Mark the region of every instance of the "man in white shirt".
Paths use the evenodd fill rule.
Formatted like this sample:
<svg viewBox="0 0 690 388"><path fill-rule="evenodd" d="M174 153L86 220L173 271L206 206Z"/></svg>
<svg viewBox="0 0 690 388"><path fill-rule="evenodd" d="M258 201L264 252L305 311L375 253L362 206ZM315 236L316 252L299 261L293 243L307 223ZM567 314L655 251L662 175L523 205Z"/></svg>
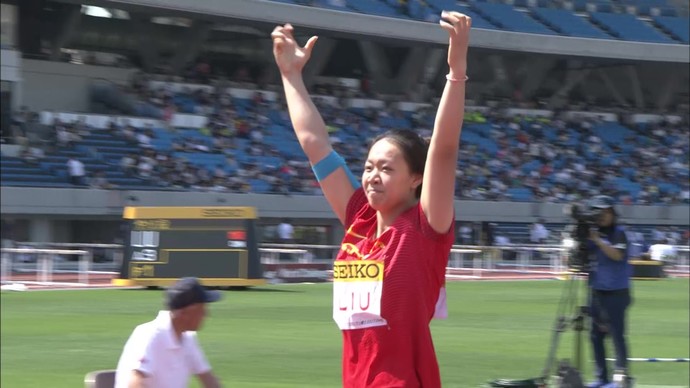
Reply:
<svg viewBox="0 0 690 388"><path fill-rule="evenodd" d="M533 244L545 244L547 239L549 235L549 232L543 224L544 220L540 219L531 225L530 230L530 242Z"/></svg>
<svg viewBox="0 0 690 388"><path fill-rule="evenodd" d="M197 376L202 386L206 388L219 388L220 383L213 373L198 343L196 332L201 326L206 314L206 303L214 302L220 299L219 292L204 289L196 278L182 278L166 291L166 303L169 311L160 311L156 319L136 327L125 345L117 367L115 382L115 388L187 388L192 374Z"/></svg>
<svg viewBox="0 0 690 388"><path fill-rule="evenodd" d="M277 233L281 243L292 243L294 235L294 228L291 224L289 219L283 219L283 221L278 225L277 229Z"/></svg>
<svg viewBox="0 0 690 388"><path fill-rule="evenodd" d="M654 244L649 247L649 256L651 260L660 262L665 263L669 263L674 261L676 256L676 250L675 248L668 239L665 241L660 241Z"/></svg>
<svg viewBox="0 0 690 388"><path fill-rule="evenodd" d="M285 218L277 227L277 233L280 243L287 244L292 244L294 236L294 228L289 219ZM292 256L290 253L282 252L279 255L279 260L281 261L292 260Z"/></svg>
<svg viewBox="0 0 690 388"><path fill-rule="evenodd" d="M68 169L68 173L70 178L70 182L74 185L80 186L85 184L84 180L85 176L85 167L83 163L79 160L74 157L70 157L66 164Z"/></svg>

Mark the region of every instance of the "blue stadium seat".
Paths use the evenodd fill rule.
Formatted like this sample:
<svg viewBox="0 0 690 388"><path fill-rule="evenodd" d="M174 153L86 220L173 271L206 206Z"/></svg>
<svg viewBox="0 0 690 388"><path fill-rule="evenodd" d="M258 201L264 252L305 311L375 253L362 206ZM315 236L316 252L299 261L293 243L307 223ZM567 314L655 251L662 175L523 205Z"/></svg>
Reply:
<svg viewBox="0 0 690 388"><path fill-rule="evenodd" d="M579 12L586 12L587 10L587 0L574 0L573 3L573 7L574 11Z"/></svg>
<svg viewBox="0 0 690 388"><path fill-rule="evenodd" d="M508 196L514 201L518 201L522 202L529 201L533 200L533 196L531 190L524 188L511 188L507 189Z"/></svg>
<svg viewBox="0 0 690 388"><path fill-rule="evenodd" d="M392 7L386 3L378 0L348 0L348 6L355 10L363 13L381 16L401 18L407 18L407 16L403 14L396 9Z"/></svg>
<svg viewBox="0 0 690 388"><path fill-rule="evenodd" d="M331 9L335 10L344 11L353 11L350 9L346 6L341 6L333 4L327 0L319 0L314 2L314 6L321 8Z"/></svg>
<svg viewBox="0 0 690 388"><path fill-rule="evenodd" d="M629 14L620 14L595 12L590 14L592 21L596 23L613 35L618 37L623 40L659 43L675 43L674 41L649 25L638 19L634 16Z"/></svg>
<svg viewBox="0 0 690 388"><path fill-rule="evenodd" d="M678 12L675 8L669 7L664 7L666 8L661 8L660 11L661 16L672 17L677 17L679 16Z"/></svg>
<svg viewBox="0 0 690 388"><path fill-rule="evenodd" d="M508 4L488 3L474 2L470 6L478 13L491 22L509 31L553 35L559 34L534 19L527 13L518 11Z"/></svg>
<svg viewBox="0 0 690 388"><path fill-rule="evenodd" d="M176 158L186 159L190 163L198 167L204 168L210 171L214 170L216 166L220 165L224 167L226 166L226 156L222 154L214 154L199 152L175 152L171 155Z"/></svg>
<svg viewBox="0 0 690 388"><path fill-rule="evenodd" d="M457 1L453 0L427 0L427 3L432 7L439 11L444 10L452 10L458 6Z"/></svg>
<svg viewBox="0 0 690 388"><path fill-rule="evenodd" d="M608 122L606 123L602 123L593 127L593 131L605 142L609 144L621 144L625 138L633 134L631 130L617 123Z"/></svg>
<svg viewBox="0 0 690 388"><path fill-rule="evenodd" d="M536 8L531 11L536 18L555 30L565 35L576 37L581 37L605 39L612 39L612 37L593 25L585 18L578 16L567 10L562 9L540 8Z"/></svg>
<svg viewBox="0 0 690 388"><path fill-rule="evenodd" d="M258 193L266 193L270 191L270 184L267 182L263 180L257 179L250 179L249 182L253 192Z"/></svg>
<svg viewBox="0 0 690 388"><path fill-rule="evenodd" d="M690 19L687 18L664 16L658 16L653 18L653 21L658 28L664 31L679 41L685 43L690 43Z"/></svg>

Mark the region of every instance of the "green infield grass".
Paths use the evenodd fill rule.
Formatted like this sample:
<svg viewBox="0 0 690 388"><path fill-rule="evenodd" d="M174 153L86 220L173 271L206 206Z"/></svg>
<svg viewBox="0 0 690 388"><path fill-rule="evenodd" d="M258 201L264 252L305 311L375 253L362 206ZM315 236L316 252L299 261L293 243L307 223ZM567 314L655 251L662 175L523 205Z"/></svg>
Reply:
<svg viewBox="0 0 690 388"><path fill-rule="evenodd" d="M210 306L210 315L199 335L208 359L223 383L230 387L339 387L341 335L331 318L331 284L305 284L266 286L237 291L223 291L223 300ZM27 387L82 387L84 375L90 370L114 369L123 345L135 326L154 318L162 304L162 290L102 290L5 292L0 295L0 345L0 385L4 388ZM567 282L554 280L507 282L477 281L448 283L449 319L431 323L444 387L476 387L496 378L526 378L538 376L544 365L562 292ZM690 358L689 279L667 279L657 281L635 281L633 293L633 304L629 311L630 357ZM690 363L636 363L630 368L638 386L689 386ZM561 335L558 358L572 358L575 339L573 330ZM583 333L584 375L590 380L592 367L588 332ZM609 341L607 349L612 357L613 349Z"/></svg>

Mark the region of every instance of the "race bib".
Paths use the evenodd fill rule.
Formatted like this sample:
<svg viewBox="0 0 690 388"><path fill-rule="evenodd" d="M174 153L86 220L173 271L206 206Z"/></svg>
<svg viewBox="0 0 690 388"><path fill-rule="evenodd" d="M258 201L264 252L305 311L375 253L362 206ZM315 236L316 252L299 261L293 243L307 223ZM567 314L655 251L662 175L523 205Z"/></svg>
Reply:
<svg viewBox="0 0 690 388"><path fill-rule="evenodd" d="M381 317L381 301L383 284L384 268L383 262L371 260L338 260L334 262L333 277L333 317L340 330L349 330L388 325L386 320Z"/></svg>

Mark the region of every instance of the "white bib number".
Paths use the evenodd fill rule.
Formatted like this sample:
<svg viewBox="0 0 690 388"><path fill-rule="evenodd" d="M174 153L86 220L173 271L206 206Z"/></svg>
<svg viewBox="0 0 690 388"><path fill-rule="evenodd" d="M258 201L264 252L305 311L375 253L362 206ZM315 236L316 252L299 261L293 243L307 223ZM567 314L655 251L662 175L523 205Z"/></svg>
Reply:
<svg viewBox="0 0 690 388"><path fill-rule="evenodd" d="M357 329L387 325L386 320L381 317L381 303L384 267L382 262L366 260L343 260L334 262L333 307L333 317L336 323L341 330Z"/></svg>

